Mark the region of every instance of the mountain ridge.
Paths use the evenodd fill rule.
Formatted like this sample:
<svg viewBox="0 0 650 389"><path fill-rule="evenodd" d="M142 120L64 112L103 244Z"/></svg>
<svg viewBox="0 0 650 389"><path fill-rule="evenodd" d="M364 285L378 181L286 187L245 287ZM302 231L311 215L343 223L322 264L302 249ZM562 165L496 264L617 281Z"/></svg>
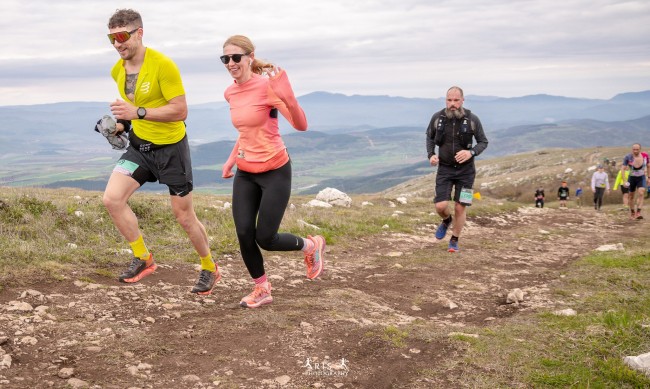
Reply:
<svg viewBox="0 0 650 389"><path fill-rule="evenodd" d="M542 94L508 97L466 95L465 106L479 116L485 128L491 131L523 124L533 124L572 119L589 119L609 121L613 118L629 120L650 114L650 91L622 92L607 100L558 96ZM327 132L332 131L342 132L350 129L381 128L396 126L426 126L432 114L444 107L444 98L415 98L379 95L349 95L319 91L300 96L298 100L306 113L310 129ZM18 134L37 135L42 138L49 138L58 143L80 141L79 136L84 137L83 143L94 143L88 132L101 116L109 113L108 102L59 102L47 104L0 106L0 120ZM228 105L224 101L189 105L189 114L186 122L191 141L196 144L220 140L235 139L237 132L231 124ZM291 128L285 120L280 118L281 133L291 132ZM0 136L11 143L12 137L3 130ZM58 134L53 128L66 131ZM66 134L74 134L69 139Z"/></svg>
<svg viewBox="0 0 650 389"><path fill-rule="evenodd" d="M326 92L316 92L299 97L310 123L308 132L294 132L286 122L280 122L284 140L294 162L294 188L318 188L329 183L337 182L358 192L383 190L388 185L399 182L399 175L422 174L419 165L426 157L424 133L432 114L444 106L443 99L431 99L358 95L348 96ZM504 98L493 96L467 96L468 107L480 117L490 143L481 159L548 148L577 148L603 146L625 146L634 142L650 143L650 91L621 93L608 100L568 98L563 96L531 95L514 98ZM107 178L120 152L109 148L104 138L93 130L97 118L108 111L108 103L69 102L29 106L0 106L0 116L5 128L0 134L0 185L23 186L36 185L52 187L75 186L98 188ZM230 123L229 109L226 103L191 106L187 123L192 152L196 189L230 191L230 182L220 179L220 168L232 149L237 132ZM512 126L494 127L489 122L515 122ZM598 113L587 118L581 118L583 112Z"/></svg>

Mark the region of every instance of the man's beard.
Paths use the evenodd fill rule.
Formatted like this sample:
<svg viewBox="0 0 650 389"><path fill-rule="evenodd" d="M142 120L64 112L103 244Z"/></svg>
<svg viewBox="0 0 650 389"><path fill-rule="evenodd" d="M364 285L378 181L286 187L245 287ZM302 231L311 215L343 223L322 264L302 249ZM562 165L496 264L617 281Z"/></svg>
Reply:
<svg viewBox="0 0 650 389"><path fill-rule="evenodd" d="M455 119L453 118L459 119L463 118L465 116L465 112L463 107L458 108L460 109L455 110L451 110L447 108L445 110L445 116L449 119Z"/></svg>

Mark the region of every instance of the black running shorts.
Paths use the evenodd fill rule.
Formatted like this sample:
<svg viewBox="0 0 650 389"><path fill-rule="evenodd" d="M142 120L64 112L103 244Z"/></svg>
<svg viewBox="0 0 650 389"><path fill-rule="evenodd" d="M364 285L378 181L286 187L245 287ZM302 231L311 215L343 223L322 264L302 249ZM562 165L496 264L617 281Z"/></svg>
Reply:
<svg viewBox="0 0 650 389"><path fill-rule="evenodd" d="M629 185L630 183L629 188L628 188L630 192L635 192L637 189L646 187L646 179L645 175L641 176L634 176L630 175L628 179Z"/></svg>
<svg viewBox="0 0 650 389"><path fill-rule="evenodd" d="M129 176L136 180L141 186L146 182L159 182L168 186L170 195L174 195L182 197L191 192L193 188L193 181L190 152L187 135L181 141L145 152L142 152L130 145L117 163L113 171Z"/></svg>
<svg viewBox="0 0 650 389"><path fill-rule="evenodd" d="M459 203L461 188L471 189L473 186L475 178L475 167L473 163L468 163L470 164L455 166L448 166L440 165L437 171L434 203L452 200L452 188L454 192L453 200Z"/></svg>

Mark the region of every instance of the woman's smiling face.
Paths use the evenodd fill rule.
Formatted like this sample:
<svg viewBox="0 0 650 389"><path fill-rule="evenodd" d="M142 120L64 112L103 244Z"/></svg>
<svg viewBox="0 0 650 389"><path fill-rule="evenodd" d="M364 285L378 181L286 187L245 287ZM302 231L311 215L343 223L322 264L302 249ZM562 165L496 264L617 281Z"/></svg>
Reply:
<svg viewBox="0 0 650 389"><path fill-rule="evenodd" d="M233 45L225 45L223 51L224 56L228 56L227 61L224 65L234 79L239 83L243 83L247 81L251 78L252 71L251 70L251 66L253 59L254 53L247 54L243 48ZM237 57L239 57L240 61L236 62Z"/></svg>

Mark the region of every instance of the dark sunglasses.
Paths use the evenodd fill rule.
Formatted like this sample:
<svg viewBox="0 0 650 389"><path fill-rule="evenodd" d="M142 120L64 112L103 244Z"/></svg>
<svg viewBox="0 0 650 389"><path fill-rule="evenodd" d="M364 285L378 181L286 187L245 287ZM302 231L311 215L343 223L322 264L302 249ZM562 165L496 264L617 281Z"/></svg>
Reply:
<svg viewBox="0 0 650 389"><path fill-rule="evenodd" d="M114 44L116 40L119 43L123 43L129 40L131 36L131 34L135 33L140 27L137 28L129 32L125 31L124 31L107 34L111 44Z"/></svg>
<svg viewBox="0 0 650 389"><path fill-rule="evenodd" d="M223 64L228 64L230 61L231 58L234 62L235 63L240 63L242 57L247 55L249 54L233 54L231 55L222 55L220 58L220 59Z"/></svg>

